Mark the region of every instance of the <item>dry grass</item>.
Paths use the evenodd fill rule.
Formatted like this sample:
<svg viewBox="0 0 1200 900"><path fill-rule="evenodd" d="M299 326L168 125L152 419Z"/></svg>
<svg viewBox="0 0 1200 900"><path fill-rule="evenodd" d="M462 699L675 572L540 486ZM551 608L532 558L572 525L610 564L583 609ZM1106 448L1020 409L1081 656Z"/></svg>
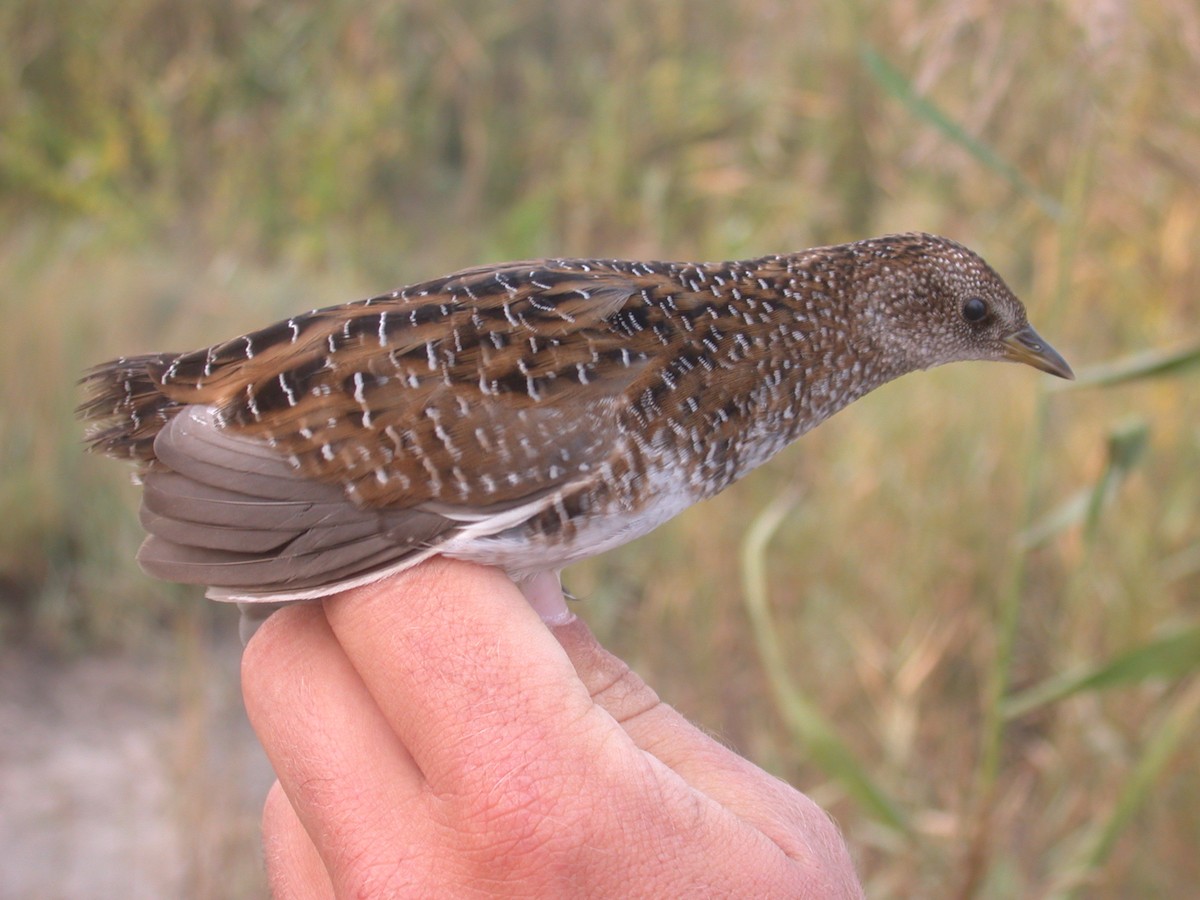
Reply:
<svg viewBox="0 0 1200 900"><path fill-rule="evenodd" d="M1026 299L1035 323L1078 366L1193 344L1200 328L1200 12L1188 1L1034 5L964 1L790 5L764 0L693 7L680 1L369 4L134 0L120 5L17 0L0 8L0 273L0 392L0 578L8 637L61 645L139 641L183 621L133 566L135 496L118 466L80 456L73 379L83 366L126 351L196 347L298 309L339 301L485 260L549 254L730 258L915 227L950 234L980 249ZM674 703L752 757L829 804L851 837L871 896L1186 896L1200 881L1196 658L1090 687L1008 719L1002 700L1063 673L1095 668L1165 634L1195 629L1200 615L1200 394L1195 367L1114 386L1048 392L1040 376L1011 367L957 366L890 385L811 435L743 484L664 527L656 536L567 573L598 631ZM802 495L767 549L767 592L790 686L811 703L853 755L852 766L888 796L907 827L887 825L799 736L763 669L743 599L738 547L771 498L794 486ZM1147 433L1143 455L1114 468L1109 437L1132 424ZM1023 533L1063 509L1046 539L1029 548Z"/></svg>

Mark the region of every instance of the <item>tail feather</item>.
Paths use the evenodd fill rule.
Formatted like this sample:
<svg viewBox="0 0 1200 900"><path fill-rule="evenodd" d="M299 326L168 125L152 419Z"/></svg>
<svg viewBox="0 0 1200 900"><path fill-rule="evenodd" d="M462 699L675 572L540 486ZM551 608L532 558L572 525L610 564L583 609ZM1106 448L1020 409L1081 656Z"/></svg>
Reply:
<svg viewBox="0 0 1200 900"><path fill-rule="evenodd" d="M166 396L153 372L161 372L178 354L165 353L119 358L94 367L85 373L80 382L88 396L77 409L77 414L90 426L86 439L90 450L119 458L148 462L154 459L153 442L160 430L185 405Z"/></svg>

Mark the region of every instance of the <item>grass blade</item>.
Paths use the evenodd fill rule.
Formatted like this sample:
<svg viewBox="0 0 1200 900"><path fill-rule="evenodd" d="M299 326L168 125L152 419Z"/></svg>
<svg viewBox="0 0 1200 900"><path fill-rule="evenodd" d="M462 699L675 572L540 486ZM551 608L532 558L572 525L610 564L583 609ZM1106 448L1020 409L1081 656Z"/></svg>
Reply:
<svg viewBox="0 0 1200 900"><path fill-rule="evenodd" d="M1084 887L1095 886L1092 880L1094 874L1107 860L1117 839L1138 810L1150 796L1164 769L1193 730L1200 711L1200 679L1196 679L1172 703L1156 728L1152 729L1145 746L1145 751L1132 770L1109 815L1089 828L1084 834L1081 849L1074 862L1059 875L1058 883L1047 893L1046 897L1062 900L1076 896Z"/></svg>
<svg viewBox="0 0 1200 900"><path fill-rule="evenodd" d="M845 791L882 824L906 835L911 833L910 826L899 809L882 789L873 781L829 722L791 681L767 601L766 547L782 522L798 502L797 494L789 493L776 498L752 523L743 543L741 557L744 601L752 623L755 642L777 704L794 738L805 746L819 767L839 782Z"/></svg>
<svg viewBox="0 0 1200 900"><path fill-rule="evenodd" d="M1086 368L1076 373L1076 381L1053 386L1053 390L1074 389L1089 387L1106 387L1157 378L1177 375L1194 367L1200 367L1200 342L1170 351L1153 350L1135 354L1116 360Z"/></svg>
<svg viewBox="0 0 1200 900"><path fill-rule="evenodd" d="M1143 456L1148 443L1149 427L1145 422L1135 421L1114 429L1110 432L1107 442L1107 464L1090 497L1085 522L1085 534L1089 542L1094 540L1103 510Z"/></svg>
<svg viewBox="0 0 1200 900"><path fill-rule="evenodd" d="M1174 679L1200 672L1200 624L1156 639L1124 652L1105 662L1052 678L1007 700L1004 705L1005 716L1011 719L1048 704L1060 701L1080 692L1104 690L1156 679Z"/></svg>
<svg viewBox="0 0 1200 900"><path fill-rule="evenodd" d="M984 166L998 174L1024 195L1030 197L1051 219L1060 220L1064 214L1060 203L1037 188L1023 176L1017 168L1003 159L990 147L973 136L939 107L916 91L911 82L871 46L865 44L860 50L860 57L869 74L886 90L898 99L914 116L925 121L949 139L960 146Z"/></svg>
<svg viewBox="0 0 1200 900"><path fill-rule="evenodd" d="M1042 546L1059 534L1082 523L1089 543L1094 539L1102 513L1112 501L1121 485L1143 457L1148 444L1150 426L1139 420L1114 428L1107 437L1107 462L1104 470L1093 485L1074 494L1041 519L1023 531L1018 538L1020 548L1026 551Z"/></svg>

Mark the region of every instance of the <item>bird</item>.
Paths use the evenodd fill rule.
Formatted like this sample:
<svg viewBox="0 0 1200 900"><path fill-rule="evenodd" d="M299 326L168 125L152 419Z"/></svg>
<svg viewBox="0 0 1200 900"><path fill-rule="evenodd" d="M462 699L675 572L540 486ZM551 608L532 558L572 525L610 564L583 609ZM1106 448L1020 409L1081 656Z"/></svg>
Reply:
<svg viewBox="0 0 1200 900"><path fill-rule="evenodd" d="M1024 306L982 257L949 238L913 232L738 261L697 263L588 259L543 259L474 267L366 299L310 311L194 352L129 355L95 366L82 377L88 449L134 462L142 489L140 520L148 534L137 556L143 571L165 580L206 586L209 598L249 605L316 599L383 578L438 554L502 568L530 598L560 590L562 568L642 536L698 501L712 497L854 400L903 374L961 360L1015 361L1070 380L1071 367L1029 324Z"/></svg>

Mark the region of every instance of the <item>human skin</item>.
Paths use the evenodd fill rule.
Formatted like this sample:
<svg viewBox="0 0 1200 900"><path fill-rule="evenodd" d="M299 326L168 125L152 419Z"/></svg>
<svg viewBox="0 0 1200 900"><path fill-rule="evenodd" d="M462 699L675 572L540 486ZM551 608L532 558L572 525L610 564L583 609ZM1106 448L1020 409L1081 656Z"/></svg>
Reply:
<svg viewBox="0 0 1200 900"><path fill-rule="evenodd" d="M430 896L616 897L723 896L844 898L863 896L845 842L828 816L810 799L706 735L666 704L565 608L541 611L545 624L501 571L438 558L397 576L317 602L292 605L270 616L247 645L242 665L246 709L279 779L267 796L262 827L271 890L279 898Z"/></svg>

